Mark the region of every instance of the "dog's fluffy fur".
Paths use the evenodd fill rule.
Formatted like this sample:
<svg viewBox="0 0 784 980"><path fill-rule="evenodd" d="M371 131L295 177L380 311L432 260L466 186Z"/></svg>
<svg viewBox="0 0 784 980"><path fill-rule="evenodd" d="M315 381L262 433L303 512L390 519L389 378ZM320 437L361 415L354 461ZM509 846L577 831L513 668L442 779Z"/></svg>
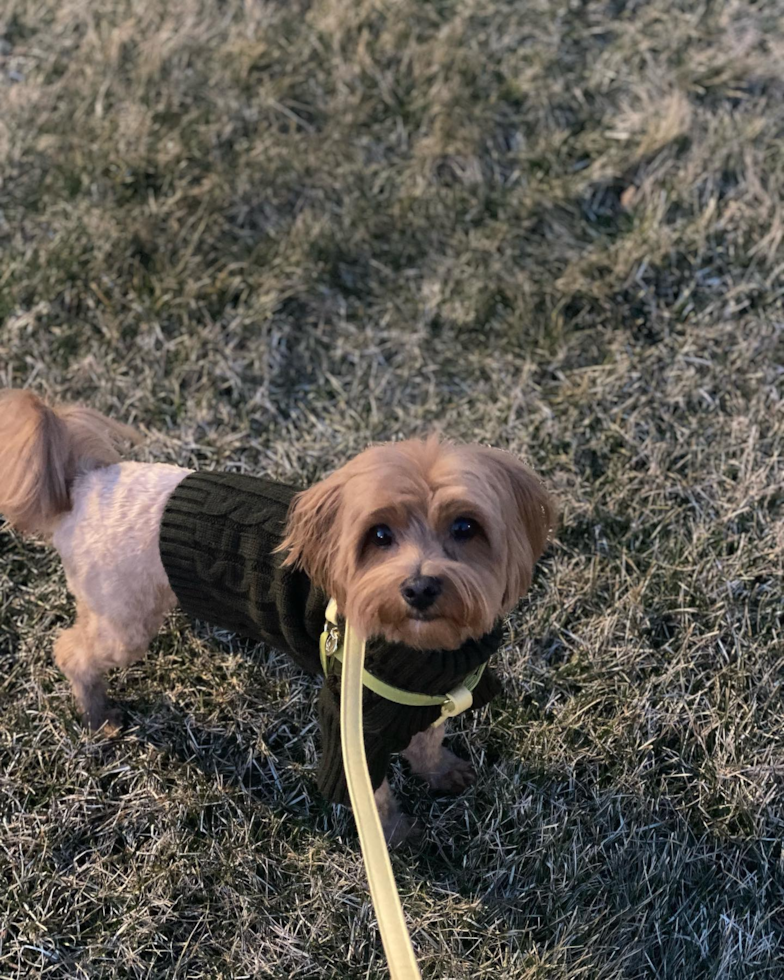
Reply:
<svg viewBox="0 0 784 980"><path fill-rule="evenodd" d="M482 446L449 444L432 438L371 447L294 499L282 547L285 562L303 567L314 583L336 598L340 610L365 636L378 635L420 649L455 649L468 638L482 636L527 590L554 519L552 503L533 473L510 454ZM159 556L158 535L166 500L191 470L169 465L120 462L120 447L139 438L133 430L88 408L69 406L51 408L29 391L0 392L0 512L18 529L47 536L62 557L69 587L76 600L76 620L55 641L55 660L70 681L77 701L91 728L118 723L106 700L104 677L109 670L138 660L176 602ZM460 790L474 779L470 766L442 747L443 728L416 735L405 754L415 771L439 789ZM413 609L400 592L411 576L427 576L439 581L441 592L427 610ZM401 820L387 784L376 795L389 836L401 836ZM470 519L475 530L467 540L458 540L450 531L456 518ZM379 548L373 537L379 524L385 526L392 541Z"/></svg>
<svg viewBox="0 0 784 980"><path fill-rule="evenodd" d="M139 442L139 436L132 428L104 417L93 409L72 405L52 409L32 393L24 390L0 391L0 512L21 531L50 534L59 516L70 508L72 484L79 473L119 462L123 443Z"/></svg>
<svg viewBox="0 0 784 980"><path fill-rule="evenodd" d="M529 588L535 561L543 551L552 519L551 503L534 474L510 454L482 446L443 444L433 438L372 447L296 498L281 549L289 553L285 561L302 565L314 581L335 597L342 612L366 635L381 635L419 649L454 649L469 638L486 634L500 615L508 611ZM416 617L400 593L401 583L414 574L439 578L443 590L424 618ZM451 538L448 530L456 517L473 519L478 530L471 539L461 543ZM394 535L394 545L381 551L367 537L376 525L387 525Z"/></svg>

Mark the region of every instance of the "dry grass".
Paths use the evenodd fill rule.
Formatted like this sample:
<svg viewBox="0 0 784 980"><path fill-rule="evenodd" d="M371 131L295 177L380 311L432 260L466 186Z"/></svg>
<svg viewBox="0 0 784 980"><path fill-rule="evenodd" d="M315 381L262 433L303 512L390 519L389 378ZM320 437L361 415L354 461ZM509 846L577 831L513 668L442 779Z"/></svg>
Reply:
<svg viewBox="0 0 784 980"><path fill-rule="evenodd" d="M421 848L394 861L426 978L609 980L781 977L784 952L784 712L782 708L782 323L784 319L784 9L780 3L505 0L246 2L136 0L98 6L71 0L7 0L0 64L0 384L31 384L53 396L84 400L150 431L143 457L311 480L371 441L442 427L453 436L488 441L526 455L560 495L564 523L502 657L508 696L452 737L483 771L477 789L455 802L420 797L406 779L406 802L429 827ZM0 976L63 978L371 978L385 975L350 817L330 811L314 793L313 687L277 655L173 622L146 661L113 680L134 728L118 742L91 740L80 730L50 652L53 632L73 615L58 562L44 547L0 534Z"/></svg>

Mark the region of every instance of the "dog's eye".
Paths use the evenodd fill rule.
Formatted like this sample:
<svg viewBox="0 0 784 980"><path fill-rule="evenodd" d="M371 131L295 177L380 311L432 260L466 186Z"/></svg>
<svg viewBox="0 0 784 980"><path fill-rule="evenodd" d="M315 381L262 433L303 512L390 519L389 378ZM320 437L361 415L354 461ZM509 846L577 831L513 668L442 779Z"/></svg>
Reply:
<svg viewBox="0 0 784 980"><path fill-rule="evenodd" d="M379 548L389 548L394 542L394 537L390 528L384 524L380 524L371 528L368 534L368 541Z"/></svg>
<svg viewBox="0 0 784 980"><path fill-rule="evenodd" d="M474 537L479 529L478 523L471 518L463 517L458 517L453 522L450 529L450 533L453 539L461 542L469 540Z"/></svg>

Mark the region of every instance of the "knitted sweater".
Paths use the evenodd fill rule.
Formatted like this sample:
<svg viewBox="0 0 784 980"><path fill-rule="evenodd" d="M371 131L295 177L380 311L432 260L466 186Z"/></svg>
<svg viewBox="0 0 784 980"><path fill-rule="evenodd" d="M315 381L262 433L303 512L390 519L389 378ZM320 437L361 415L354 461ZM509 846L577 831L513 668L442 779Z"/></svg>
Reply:
<svg viewBox="0 0 784 980"><path fill-rule="evenodd" d="M282 566L282 555L274 553L284 534L288 508L297 489L262 478L234 474L192 473L177 486L166 504L160 531L160 554L169 582L183 610L192 617L262 642L288 653L301 668L314 674L321 671L318 643L323 628L328 598L302 570ZM445 694L496 651L503 637L500 625L491 632L452 651L420 651L372 637L366 647L366 669L388 683L424 694ZM439 707L410 707L391 702L365 689L363 696L365 747L374 790L384 781L391 753L403 750L415 734L426 729L440 714ZM317 779L322 794L333 802L348 803L341 753L339 718L339 677L331 673L320 691L318 708L322 753ZM501 688L491 671L487 668L473 693L475 708L486 704Z"/></svg>

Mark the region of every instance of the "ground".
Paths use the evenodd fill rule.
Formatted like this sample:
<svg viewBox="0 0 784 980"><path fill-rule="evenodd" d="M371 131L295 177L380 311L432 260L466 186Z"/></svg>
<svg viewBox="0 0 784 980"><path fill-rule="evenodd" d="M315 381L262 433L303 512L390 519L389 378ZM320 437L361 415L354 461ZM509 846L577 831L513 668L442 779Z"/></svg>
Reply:
<svg viewBox="0 0 784 980"><path fill-rule="evenodd" d="M562 522L498 661L507 687L502 701L456 726L449 745L478 765L479 783L458 799L428 798L400 766L393 777L426 835L393 863L425 978L607 980L781 977L784 970L784 710L782 703L784 192L784 8L781 3L606 0L323 0L282 2L9 0L0 21L0 385L29 385L52 398L79 399L139 427L148 437L136 457L313 481L371 442L431 431L506 447L528 459L558 498ZM274 653L173 618L142 663L112 677L111 693L125 708L130 728L119 740L86 736L50 654L54 634L74 616L57 557L42 544L0 531L0 978L383 978L386 974L351 816L328 807L315 792L314 684Z"/></svg>

